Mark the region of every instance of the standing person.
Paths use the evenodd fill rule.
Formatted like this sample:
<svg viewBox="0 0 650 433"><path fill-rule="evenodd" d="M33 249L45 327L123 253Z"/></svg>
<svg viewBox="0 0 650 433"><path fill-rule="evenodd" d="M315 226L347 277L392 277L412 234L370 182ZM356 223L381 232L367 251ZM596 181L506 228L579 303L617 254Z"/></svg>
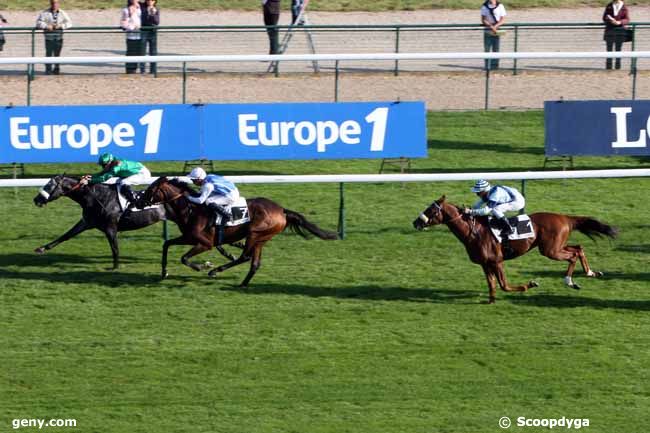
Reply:
<svg viewBox="0 0 650 433"><path fill-rule="evenodd" d="M149 56L157 56L157 32L156 28L160 22L160 12L156 5L156 0L146 0L145 2L140 4L142 13L141 18L141 24L144 29L142 32L142 50L143 54L147 55L147 47ZM157 70L157 63L150 63L150 74L156 74ZM144 73L145 66L143 62L140 66L140 72Z"/></svg>
<svg viewBox="0 0 650 433"><path fill-rule="evenodd" d="M303 9L305 2L305 0L292 0L291 10L292 12L292 25L298 25L301 24L297 22Z"/></svg>
<svg viewBox="0 0 650 433"><path fill-rule="evenodd" d="M6 41L5 40L4 34L1 29L2 25L3 24L7 24L8 22L1 13L0 16L0 51L2 51Z"/></svg>
<svg viewBox="0 0 650 433"><path fill-rule="evenodd" d="M63 30L70 28L72 24L68 15L61 9L59 0L50 0L50 7L42 11L39 15L36 22L36 27L44 31L46 57L59 57L61 53L63 44ZM60 69L59 64L45 64L45 70L46 74L60 74Z"/></svg>
<svg viewBox="0 0 650 433"><path fill-rule="evenodd" d="M497 0L486 0L480 9L481 17L481 22L485 28L484 33L484 52L500 52L500 41L501 33L499 30L500 26L504 24L506 15L505 7ZM497 70L499 67L499 59L485 59L485 69Z"/></svg>
<svg viewBox="0 0 650 433"><path fill-rule="evenodd" d="M263 8L264 22L270 43L270 47L269 54L279 54L279 32L276 26L278 25L280 14L280 0L262 0Z"/></svg>
<svg viewBox="0 0 650 433"><path fill-rule="evenodd" d="M505 212L512 211L519 211L525 207L525 199L518 190L512 187L497 185L491 186L489 182L485 180L478 180L472 188L471 191L477 194L479 198L471 209L464 209L463 213L478 216L484 216L491 215L499 221L499 226L503 239L507 239L507 236L513 232L513 230L505 216Z"/></svg>
<svg viewBox="0 0 650 433"><path fill-rule="evenodd" d="M622 0L614 0L607 5L603 14L603 21L605 24L604 39L606 43L606 48L608 52L614 50L621 51L623 42L625 42L626 32L625 26L629 23L629 12L626 6ZM612 69L612 58L606 58L606 69ZM620 70L621 64L621 58L615 58L615 68Z"/></svg>
<svg viewBox="0 0 650 433"><path fill-rule="evenodd" d="M138 0L128 0L128 6L121 11L121 27L126 33L126 45L127 49L126 54L128 56L138 56L143 55L141 35L141 9ZM137 72L138 64L136 63L125 63L126 74L132 74Z"/></svg>

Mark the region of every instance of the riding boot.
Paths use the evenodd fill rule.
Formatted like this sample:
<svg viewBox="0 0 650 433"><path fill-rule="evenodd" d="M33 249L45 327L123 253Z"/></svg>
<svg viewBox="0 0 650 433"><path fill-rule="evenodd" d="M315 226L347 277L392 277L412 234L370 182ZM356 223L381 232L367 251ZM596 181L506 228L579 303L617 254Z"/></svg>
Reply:
<svg viewBox="0 0 650 433"><path fill-rule="evenodd" d="M212 213L213 216L212 223L215 226L219 215L221 216L221 225L225 225L229 221L231 220L231 216L229 212L228 213L224 207L214 203L209 203L207 206Z"/></svg>
<svg viewBox="0 0 650 433"><path fill-rule="evenodd" d="M129 204L127 208L131 208L133 207L138 208L137 203L138 199L131 187L131 185L126 184L122 184L121 187L121 192L124 197L128 200Z"/></svg>
<svg viewBox="0 0 650 433"><path fill-rule="evenodd" d="M502 239L508 239L508 236L514 232L513 228L512 227L506 217L504 215L504 217L498 219L501 230L501 233Z"/></svg>

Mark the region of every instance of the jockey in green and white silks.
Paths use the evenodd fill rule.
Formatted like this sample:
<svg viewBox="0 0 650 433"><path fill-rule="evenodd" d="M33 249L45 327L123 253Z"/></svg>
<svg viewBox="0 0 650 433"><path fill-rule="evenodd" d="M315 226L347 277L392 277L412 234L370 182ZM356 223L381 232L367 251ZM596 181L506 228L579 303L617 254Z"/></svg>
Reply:
<svg viewBox="0 0 650 433"><path fill-rule="evenodd" d="M145 184L151 180L151 172L140 162L120 159L109 153L104 153L98 158L98 163L102 168L101 172L93 175L87 175L82 178L85 183L93 184L102 183L116 183L120 185L121 192L132 205L135 204L136 198L130 185L136 185Z"/></svg>
<svg viewBox="0 0 650 433"><path fill-rule="evenodd" d="M222 176L213 174L208 175L202 168L196 167L187 175L193 183L200 186L199 196L195 197L188 197L188 200L197 204L203 204L214 213L218 213L223 216L222 223L232 220L232 215L229 207L236 202L240 196L238 189L234 184Z"/></svg>
<svg viewBox="0 0 650 433"><path fill-rule="evenodd" d="M505 217L505 213L511 211L519 211L525 207L525 199L517 189L511 187L499 185L491 186L490 183L484 180L478 180L472 188L471 191L476 193L480 199L475 203L471 209L465 209L465 213L476 216L484 216L491 215L499 221L502 231L502 235L507 235L512 233L512 228Z"/></svg>

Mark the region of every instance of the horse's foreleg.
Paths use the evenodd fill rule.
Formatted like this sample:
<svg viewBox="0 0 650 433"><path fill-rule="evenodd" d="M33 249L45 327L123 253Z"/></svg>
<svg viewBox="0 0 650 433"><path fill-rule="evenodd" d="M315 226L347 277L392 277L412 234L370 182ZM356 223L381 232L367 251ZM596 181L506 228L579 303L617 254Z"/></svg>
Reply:
<svg viewBox="0 0 650 433"><path fill-rule="evenodd" d="M53 241L45 245L39 247L34 250L36 253L41 254L45 253L45 251L49 250L55 247L59 244L72 238L86 230L91 228L82 218L81 220L74 225L74 226L61 236Z"/></svg>
<svg viewBox="0 0 650 433"><path fill-rule="evenodd" d="M264 243L257 243L253 251L250 269L247 275L243 281L240 285L240 287L247 287L250 281L255 274L259 268L261 263L261 254Z"/></svg>
<svg viewBox="0 0 650 433"><path fill-rule="evenodd" d="M495 273L491 271L487 265L483 265L483 270L488 284L489 294L489 298L488 303L491 304L495 303L496 297L496 280Z"/></svg>
<svg viewBox="0 0 650 433"><path fill-rule="evenodd" d="M530 288L538 286L538 283L532 280L525 284L516 286L510 286L505 275L503 262L494 264L494 268L495 274L500 287L503 291L510 292L522 292L526 291Z"/></svg>
<svg viewBox="0 0 650 433"><path fill-rule="evenodd" d="M227 251L221 246L217 246L215 247L220 254L225 257L231 261L235 260L235 257Z"/></svg>
<svg viewBox="0 0 650 433"><path fill-rule="evenodd" d="M104 233L108 241L111 248L112 255L113 261L113 265L112 269L115 270L119 268L119 247L117 239L117 226L110 226L105 229Z"/></svg>
<svg viewBox="0 0 650 433"><path fill-rule="evenodd" d="M168 258L168 251L170 246L175 245L185 245L189 243L184 236L181 236L176 238L165 241L163 245L161 261L161 278L163 279L168 276L167 268Z"/></svg>
<svg viewBox="0 0 650 433"><path fill-rule="evenodd" d="M222 272L230 268L241 264L251 260L254 249L247 246L242 253L238 258L230 262L220 266L210 271L209 274L210 277L215 277L217 273Z"/></svg>
<svg viewBox="0 0 650 433"><path fill-rule="evenodd" d="M185 254L182 256L181 261L183 264L191 268L196 271L202 271L209 267L208 263L204 264L199 264L189 261L190 258L197 255L209 250L211 246L203 244L196 245Z"/></svg>

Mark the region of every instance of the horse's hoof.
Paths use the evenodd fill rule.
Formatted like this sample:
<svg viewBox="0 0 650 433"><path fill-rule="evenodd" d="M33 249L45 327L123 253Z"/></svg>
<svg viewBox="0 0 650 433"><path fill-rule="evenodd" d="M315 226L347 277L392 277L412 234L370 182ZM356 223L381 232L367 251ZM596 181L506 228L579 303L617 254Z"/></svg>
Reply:
<svg viewBox="0 0 650 433"><path fill-rule="evenodd" d="M161 274L161 280L162 280L166 279L169 275L170 274L166 271L163 271Z"/></svg>
<svg viewBox="0 0 650 433"><path fill-rule="evenodd" d="M204 270L211 269L215 266L214 265L212 262L208 261L207 261L203 264Z"/></svg>
<svg viewBox="0 0 650 433"><path fill-rule="evenodd" d="M40 255L44 254L46 251L47 250L43 247L39 247L35 249L34 252Z"/></svg>
<svg viewBox="0 0 650 433"><path fill-rule="evenodd" d="M581 290L581 287L577 284L573 283L575 284L570 285L569 287L570 287L576 290Z"/></svg>
<svg viewBox="0 0 650 433"><path fill-rule="evenodd" d="M488 304L495 304L496 300L496 298L494 297L490 297L488 300Z"/></svg>
<svg viewBox="0 0 650 433"><path fill-rule="evenodd" d="M539 287L539 283L534 280L531 280L528 285L530 289L531 288Z"/></svg>
<svg viewBox="0 0 650 433"><path fill-rule="evenodd" d="M211 271L208 274L209 277L212 278L216 278L217 274L218 273L216 269Z"/></svg>

